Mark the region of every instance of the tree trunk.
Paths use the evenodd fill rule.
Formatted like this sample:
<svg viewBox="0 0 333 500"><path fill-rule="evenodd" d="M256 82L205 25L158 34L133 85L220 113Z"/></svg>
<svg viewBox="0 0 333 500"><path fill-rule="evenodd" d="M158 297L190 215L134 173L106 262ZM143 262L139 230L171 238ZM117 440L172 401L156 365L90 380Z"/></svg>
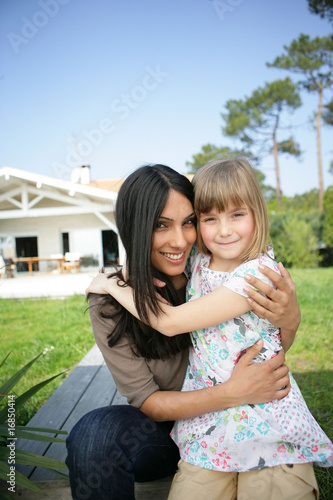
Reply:
<svg viewBox="0 0 333 500"><path fill-rule="evenodd" d="M322 213L323 209L324 188L323 181L322 164L321 149L321 130L322 108L322 88L320 88L319 93L319 98L317 114L316 119L316 124L317 146L317 156L318 164L319 186L319 209Z"/></svg>
<svg viewBox="0 0 333 500"><path fill-rule="evenodd" d="M279 171L278 152L278 148L276 138L276 134L274 130L273 137L273 152L275 164L276 182L276 186L277 206L277 210L280 211L281 209L281 199L280 178Z"/></svg>

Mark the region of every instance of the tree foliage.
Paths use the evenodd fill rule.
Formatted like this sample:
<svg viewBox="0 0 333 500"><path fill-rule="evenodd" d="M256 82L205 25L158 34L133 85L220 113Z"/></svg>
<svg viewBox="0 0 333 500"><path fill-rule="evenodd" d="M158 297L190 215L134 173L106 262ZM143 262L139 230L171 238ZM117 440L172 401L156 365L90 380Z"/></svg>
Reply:
<svg viewBox="0 0 333 500"><path fill-rule="evenodd" d="M297 90L297 86L288 78L284 80L279 80L265 84L265 86L254 90L251 96L241 100L228 100L225 106L226 112L221 114L225 124L222 129L225 134L232 137L236 137L248 148L259 155L264 152L273 154L275 163L277 201L278 209L281 209L281 196L279 165L278 157L279 153L287 153L292 155L299 156L300 152L299 146L295 141L292 136L279 142L277 137L281 124L282 116L284 112L291 112L301 106L301 100Z"/></svg>
<svg viewBox="0 0 333 500"><path fill-rule="evenodd" d="M238 155L245 156L252 164L256 164L258 160L251 152L243 150L238 150L232 149L226 146L218 147L211 144L207 144L202 147L200 152L192 156L192 161L186 162L186 165L189 169L189 173L195 173L202 167L211 161L219 160L225 158L229 158ZM255 168L254 167L255 174L265 198L268 202L276 194L275 190L272 186L264 184L265 174L261 171Z"/></svg>
<svg viewBox="0 0 333 500"><path fill-rule="evenodd" d="M324 198L324 214L325 216L324 221L323 236L323 240L327 247L333 248L333 187L331 187L326 190Z"/></svg>
<svg viewBox="0 0 333 500"><path fill-rule="evenodd" d="M322 18L326 18L331 22L333 23L333 0L308 0L308 4L310 12L318 15Z"/></svg>
<svg viewBox="0 0 333 500"><path fill-rule="evenodd" d="M333 126L333 99L323 106L323 120L325 124Z"/></svg>
<svg viewBox="0 0 333 500"><path fill-rule="evenodd" d="M198 171L201 167L205 165L210 161L219 160L225 158L231 157L237 155L242 155L247 157L250 161L256 162L256 158L249 152L244 150L238 150L232 149L226 146L218 147L209 143L201 147L202 148L200 152L192 156L192 161L187 161L186 165L189 169L189 173L194 173Z"/></svg>
<svg viewBox="0 0 333 500"><path fill-rule="evenodd" d="M266 63L270 67L274 67L288 70L303 76L299 83L306 91L317 93L318 97L318 104L316 114L317 152L318 164L319 186L319 209L322 210L324 193L321 152L321 139L320 134L323 117L323 100L325 90L333 87L332 62L333 40L329 37L317 37L311 40L309 36L304 34L300 34L298 39L293 40L289 46L284 46L285 52L283 55L279 56L271 63Z"/></svg>
<svg viewBox="0 0 333 500"><path fill-rule="evenodd" d="M283 262L286 267L307 268L317 267L320 261L318 239L310 222L302 213L289 211L288 213L278 214L271 214L271 227L270 234L275 254L276 259Z"/></svg>

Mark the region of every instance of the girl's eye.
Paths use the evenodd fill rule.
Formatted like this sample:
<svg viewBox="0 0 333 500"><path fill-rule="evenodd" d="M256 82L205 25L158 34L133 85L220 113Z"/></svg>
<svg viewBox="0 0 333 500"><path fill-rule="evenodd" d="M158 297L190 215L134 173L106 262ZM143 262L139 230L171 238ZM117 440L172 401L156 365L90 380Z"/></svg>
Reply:
<svg viewBox="0 0 333 500"><path fill-rule="evenodd" d="M235 212L234 217L236 217L236 218L244 216L244 213L238 212L240 213L236 213Z"/></svg>
<svg viewBox="0 0 333 500"><path fill-rule="evenodd" d="M213 217L207 217L202 220L202 221L207 223L208 222L216 221L215 220L215 218Z"/></svg>

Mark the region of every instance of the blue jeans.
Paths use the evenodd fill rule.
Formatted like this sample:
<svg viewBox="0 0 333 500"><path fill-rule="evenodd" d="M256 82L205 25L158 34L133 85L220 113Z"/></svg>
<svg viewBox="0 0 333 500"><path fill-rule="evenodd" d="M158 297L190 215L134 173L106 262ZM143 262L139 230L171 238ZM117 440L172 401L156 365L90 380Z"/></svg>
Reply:
<svg viewBox="0 0 333 500"><path fill-rule="evenodd" d="M173 422L154 422L137 409L128 405L119 405L100 408L92 411L81 418L72 430L66 442L68 454L66 461L69 471L72 496L74 500L134 500L134 482L143 482L155 480L175 473L179 457L178 449L169 435Z"/></svg>

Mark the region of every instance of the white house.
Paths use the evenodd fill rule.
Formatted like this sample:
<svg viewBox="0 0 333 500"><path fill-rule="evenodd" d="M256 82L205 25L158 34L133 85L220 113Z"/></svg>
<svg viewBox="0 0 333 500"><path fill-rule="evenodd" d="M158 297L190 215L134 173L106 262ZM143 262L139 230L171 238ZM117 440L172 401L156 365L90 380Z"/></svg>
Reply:
<svg viewBox="0 0 333 500"><path fill-rule="evenodd" d="M118 238L114 215L114 210L117 192L90 185L89 166L77 170L76 182L65 181L8 167L0 168L0 252L5 258L26 257L46 257L56 254L63 255L67 252L78 252L81 257L81 266L100 267L109 265L110 261L123 261L123 251L121 243ZM42 271L50 270L51 262L41 261L38 269ZM17 270L27 270L21 262Z"/></svg>

